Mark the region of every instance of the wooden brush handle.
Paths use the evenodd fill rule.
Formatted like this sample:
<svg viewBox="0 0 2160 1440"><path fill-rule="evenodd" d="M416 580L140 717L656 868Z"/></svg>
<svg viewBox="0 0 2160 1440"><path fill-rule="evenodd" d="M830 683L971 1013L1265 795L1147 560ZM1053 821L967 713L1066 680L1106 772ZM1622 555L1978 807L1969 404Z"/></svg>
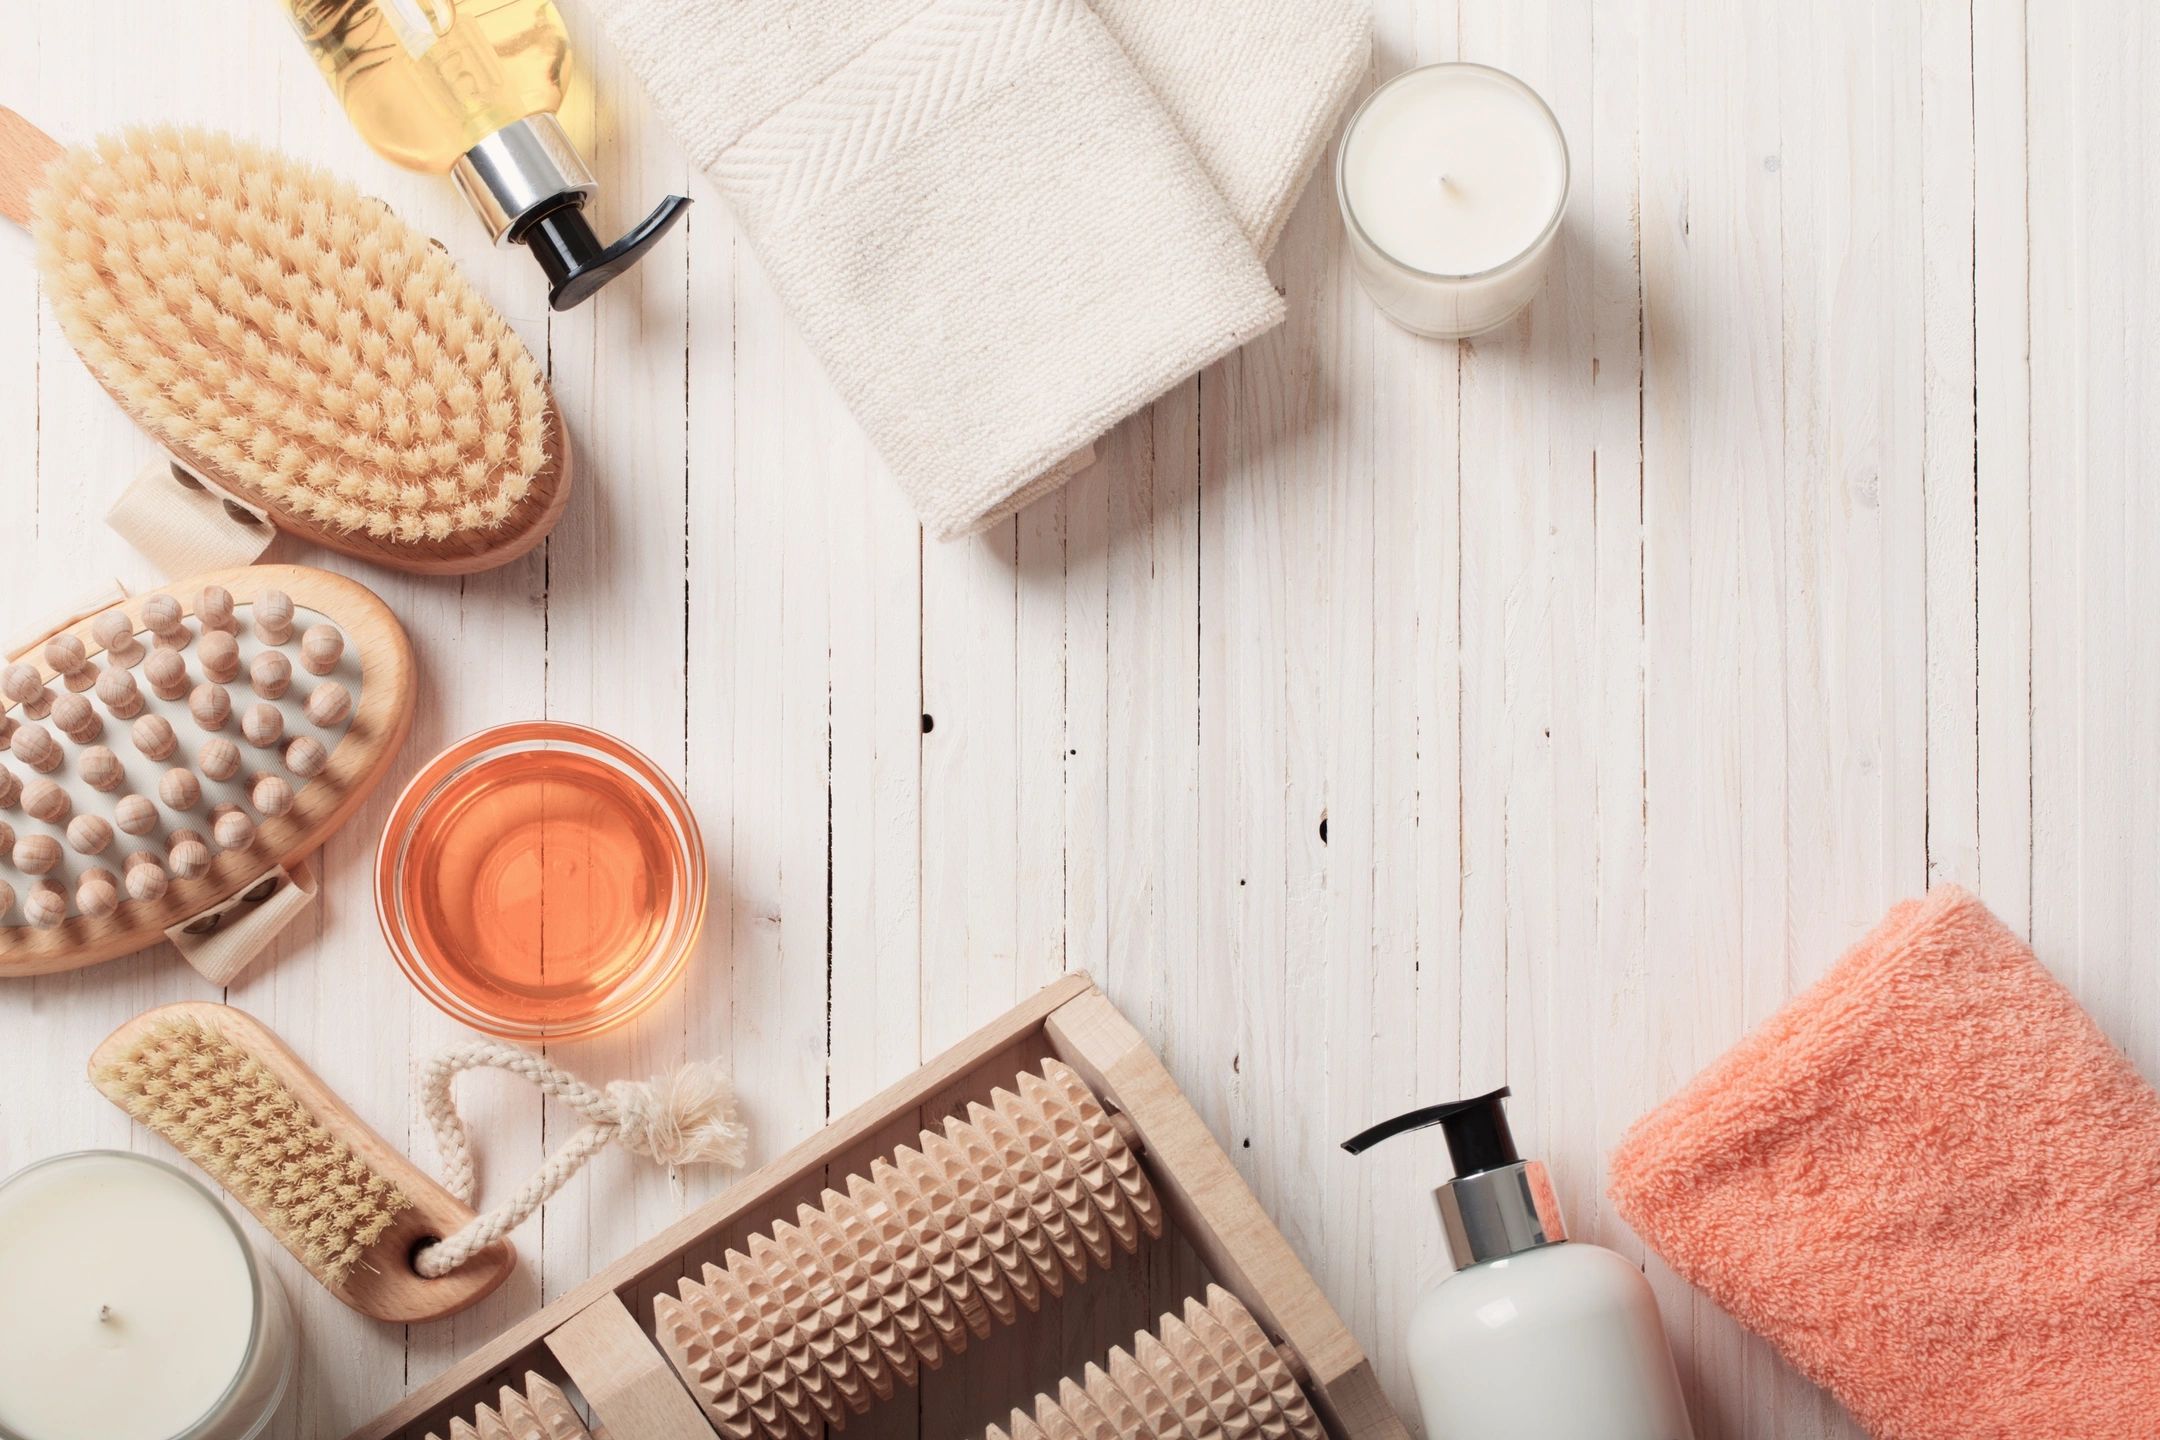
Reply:
<svg viewBox="0 0 2160 1440"><path fill-rule="evenodd" d="M424 1278L414 1270L409 1257L422 1242L442 1238L476 1217L474 1213L364 1123L269 1028L237 1009L209 1002L184 1002L151 1010L120 1027L100 1045L89 1062L93 1076L136 1049L161 1027L177 1019L194 1019L260 1061L324 1127L343 1141L368 1167L400 1189L412 1202L370 1248L365 1259L339 1285L324 1285L335 1297L358 1312L388 1323L424 1323L460 1312L494 1292L516 1265L516 1251L505 1241L475 1254L463 1267L439 1279Z"/></svg>
<svg viewBox="0 0 2160 1440"><path fill-rule="evenodd" d="M0 213L26 229L31 221L31 200L51 162L63 152L61 145L15 112L0 106Z"/></svg>

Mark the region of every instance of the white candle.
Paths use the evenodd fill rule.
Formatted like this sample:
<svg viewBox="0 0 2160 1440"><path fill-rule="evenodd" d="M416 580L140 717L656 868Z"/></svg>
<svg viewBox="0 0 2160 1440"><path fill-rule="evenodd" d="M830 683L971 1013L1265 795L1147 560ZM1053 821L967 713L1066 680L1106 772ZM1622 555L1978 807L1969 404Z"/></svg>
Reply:
<svg viewBox="0 0 2160 1440"><path fill-rule="evenodd" d="M1347 126L1339 157L1336 182L1356 273L1375 302L1402 326L1425 335L1455 339L1488 331L1512 318L1533 296L1549 262L1568 194L1569 172L1566 143L1555 117L1537 94L1512 75L1475 64L1438 64L1400 74L1372 93Z"/></svg>
<svg viewBox="0 0 2160 1440"><path fill-rule="evenodd" d="M0 1435L13 1440L245 1440L262 1434L286 1389L294 1358L292 1326L282 1293L220 1204L208 1191L173 1167L122 1152L81 1152L29 1167L0 1186Z"/></svg>

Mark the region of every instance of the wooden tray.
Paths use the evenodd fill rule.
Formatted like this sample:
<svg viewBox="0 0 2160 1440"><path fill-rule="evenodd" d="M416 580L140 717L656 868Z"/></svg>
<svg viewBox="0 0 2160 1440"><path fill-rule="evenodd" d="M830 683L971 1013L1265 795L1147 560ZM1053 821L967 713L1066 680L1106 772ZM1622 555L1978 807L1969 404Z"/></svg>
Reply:
<svg viewBox="0 0 2160 1440"><path fill-rule="evenodd" d="M575 1387L611 1440L712 1440L714 1431L653 1336L650 1299L738 1235L794 1215L794 1203L861 1160L1003 1084L1034 1058L1052 1054L1077 1070L1113 1114L1123 1118L1165 1208L1168 1233L1189 1246L1212 1279L1244 1303L1290 1362L1321 1421L1336 1440L1407 1440L1408 1430L1386 1398L1363 1351L1150 1047L1086 975L1067 977L759 1170L350 1434L347 1440L416 1440L494 1400L497 1388L534 1372ZM1058 1330L1058 1303L1045 1298L1041 1312L1019 1322ZM1028 1394L999 1397L1010 1406L1027 1403Z"/></svg>

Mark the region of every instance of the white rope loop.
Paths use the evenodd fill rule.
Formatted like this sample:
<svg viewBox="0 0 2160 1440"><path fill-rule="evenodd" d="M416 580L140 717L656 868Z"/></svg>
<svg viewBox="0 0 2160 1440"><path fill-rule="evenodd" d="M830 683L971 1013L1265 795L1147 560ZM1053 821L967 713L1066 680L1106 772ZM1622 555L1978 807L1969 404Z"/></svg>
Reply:
<svg viewBox="0 0 2160 1440"><path fill-rule="evenodd" d="M612 1140L673 1170L683 1164L741 1165L749 1134L738 1117L731 1082L718 1063L694 1061L648 1083L617 1081L599 1091L538 1054L496 1041L472 1041L442 1052L427 1065L421 1077L421 1108L434 1133L446 1189L469 1206L475 1203L477 1172L467 1127L456 1109L452 1089L456 1075L470 1069L492 1066L520 1076L577 1112L588 1122L507 1200L415 1256L415 1268L428 1279L446 1275L515 1229Z"/></svg>

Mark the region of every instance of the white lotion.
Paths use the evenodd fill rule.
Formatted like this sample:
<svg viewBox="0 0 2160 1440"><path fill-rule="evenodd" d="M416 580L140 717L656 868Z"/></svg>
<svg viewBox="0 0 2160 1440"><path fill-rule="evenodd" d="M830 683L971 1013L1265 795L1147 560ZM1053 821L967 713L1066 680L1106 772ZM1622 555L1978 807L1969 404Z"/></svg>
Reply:
<svg viewBox="0 0 2160 1440"><path fill-rule="evenodd" d="M1568 191L1568 152L1558 122L1537 94L1510 74L1475 64L1439 64L1403 73L1376 90L1352 119L1343 139L1338 167L1338 195L1358 276L1378 305L1407 329L1442 338L1459 338L1490 330L1514 316L1536 292L1549 262Z"/></svg>
<svg viewBox="0 0 2160 1440"><path fill-rule="evenodd" d="M261 1434L284 1391L295 1351L283 1296L250 1255L234 1223L207 1191L170 1167L125 1152L84 1152L29 1167L0 1187L0 1434L24 1440L237 1440Z"/></svg>
<svg viewBox="0 0 2160 1440"><path fill-rule="evenodd" d="M1501 1104L1506 1088L1476 1099L1417 1111L1369 1130L1345 1145L1355 1153L1392 1135L1428 1124L1443 1125L1458 1176L1435 1194L1458 1270L1423 1296L1412 1313L1407 1336L1408 1359L1429 1440L1693 1440L1684 1400L1652 1291L1640 1270L1614 1251L1567 1240L1558 1203L1541 1163L1518 1158Z"/></svg>

